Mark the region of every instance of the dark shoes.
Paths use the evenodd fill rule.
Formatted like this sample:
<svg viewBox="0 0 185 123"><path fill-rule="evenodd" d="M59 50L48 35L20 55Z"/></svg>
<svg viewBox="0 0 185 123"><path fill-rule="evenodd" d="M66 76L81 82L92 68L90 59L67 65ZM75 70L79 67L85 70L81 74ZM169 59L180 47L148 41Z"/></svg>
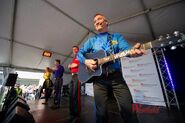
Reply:
<svg viewBox="0 0 185 123"><path fill-rule="evenodd" d="M79 115L75 116L71 115L70 118L70 123L78 123L79 119L80 121L80 116Z"/></svg>
<svg viewBox="0 0 185 123"><path fill-rule="evenodd" d="M80 114L75 114L77 115L70 114L70 123L81 123L79 122L80 120Z"/></svg>
<svg viewBox="0 0 185 123"><path fill-rule="evenodd" d="M47 102L43 102L42 104L47 105L48 103Z"/></svg>
<svg viewBox="0 0 185 123"><path fill-rule="evenodd" d="M51 106L51 109L59 109L61 107L58 105L55 105Z"/></svg>

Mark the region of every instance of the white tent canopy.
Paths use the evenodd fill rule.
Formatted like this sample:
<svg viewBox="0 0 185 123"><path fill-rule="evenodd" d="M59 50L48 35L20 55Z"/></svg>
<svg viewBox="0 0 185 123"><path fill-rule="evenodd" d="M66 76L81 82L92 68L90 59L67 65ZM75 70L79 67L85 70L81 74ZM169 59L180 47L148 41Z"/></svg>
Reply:
<svg viewBox="0 0 185 123"><path fill-rule="evenodd" d="M33 69L43 69L48 66L51 67L55 59L60 59L67 72L69 72L67 66L72 59L72 54L71 50L72 46L76 45L80 46L87 38L95 33L93 26L93 16L97 13L104 13L110 21L110 32L119 32L123 34L125 38L129 43L133 44L136 42L142 43L154 40L160 35L169 34L176 30L185 31L185 0L1 0L0 3L0 66L9 66L18 68ZM53 54L51 58L42 57L43 50L50 50Z"/></svg>

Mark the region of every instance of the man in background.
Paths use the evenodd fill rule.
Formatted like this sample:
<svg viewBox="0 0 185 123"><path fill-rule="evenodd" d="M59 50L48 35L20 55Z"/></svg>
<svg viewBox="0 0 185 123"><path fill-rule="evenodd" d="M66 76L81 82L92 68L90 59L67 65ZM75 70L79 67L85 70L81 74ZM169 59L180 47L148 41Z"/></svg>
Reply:
<svg viewBox="0 0 185 123"><path fill-rule="evenodd" d="M58 59L55 60L55 65L52 69L54 76L54 106L51 107L55 109L60 108L61 96L61 91L63 83L63 79L64 67L60 64L60 60Z"/></svg>
<svg viewBox="0 0 185 123"><path fill-rule="evenodd" d="M17 97L18 96L22 96L22 89L20 88L20 84L16 84L16 89L15 89Z"/></svg>
<svg viewBox="0 0 185 123"><path fill-rule="evenodd" d="M81 103L80 98L81 100L80 96L81 98L81 88L80 90L81 85L78 79L78 74L79 62L77 58L76 57L77 53L79 50L78 46L73 46L72 50L73 52L74 57L71 63L71 64L68 65L69 70L70 69L72 76L72 78L70 84L69 101L70 105L69 109L70 107L70 114L72 117L72 119L74 119L78 117L80 113L81 109Z"/></svg>

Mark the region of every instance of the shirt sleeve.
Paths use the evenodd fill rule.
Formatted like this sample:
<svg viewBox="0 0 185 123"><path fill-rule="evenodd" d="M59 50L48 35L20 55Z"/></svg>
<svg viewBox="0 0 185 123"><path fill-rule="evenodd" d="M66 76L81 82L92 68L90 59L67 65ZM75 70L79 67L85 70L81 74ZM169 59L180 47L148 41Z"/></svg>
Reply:
<svg viewBox="0 0 185 123"><path fill-rule="evenodd" d="M92 38L88 39L80 49L77 54L77 60L78 58L79 62L84 63L85 59L86 59L85 56L86 53L90 52L90 51L92 48Z"/></svg>

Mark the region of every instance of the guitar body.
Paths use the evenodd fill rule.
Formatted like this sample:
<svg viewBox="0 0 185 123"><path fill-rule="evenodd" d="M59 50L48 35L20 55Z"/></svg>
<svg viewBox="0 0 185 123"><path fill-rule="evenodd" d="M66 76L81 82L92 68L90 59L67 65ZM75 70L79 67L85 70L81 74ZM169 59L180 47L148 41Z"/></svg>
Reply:
<svg viewBox="0 0 185 123"><path fill-rule="evenodd" d="M86 82L89 83L93 82L93 79L96 77L101 75L102 73L102 65L100 65L96 68L94 72L88 69L87 68L85 64L80 63L79 68L78 76L79 80L81 83L82 84ZM101 50L95 53L89 53L85 55L86 59L96 59L103 58L107 56L105 51L103 50Z"/></svg>

